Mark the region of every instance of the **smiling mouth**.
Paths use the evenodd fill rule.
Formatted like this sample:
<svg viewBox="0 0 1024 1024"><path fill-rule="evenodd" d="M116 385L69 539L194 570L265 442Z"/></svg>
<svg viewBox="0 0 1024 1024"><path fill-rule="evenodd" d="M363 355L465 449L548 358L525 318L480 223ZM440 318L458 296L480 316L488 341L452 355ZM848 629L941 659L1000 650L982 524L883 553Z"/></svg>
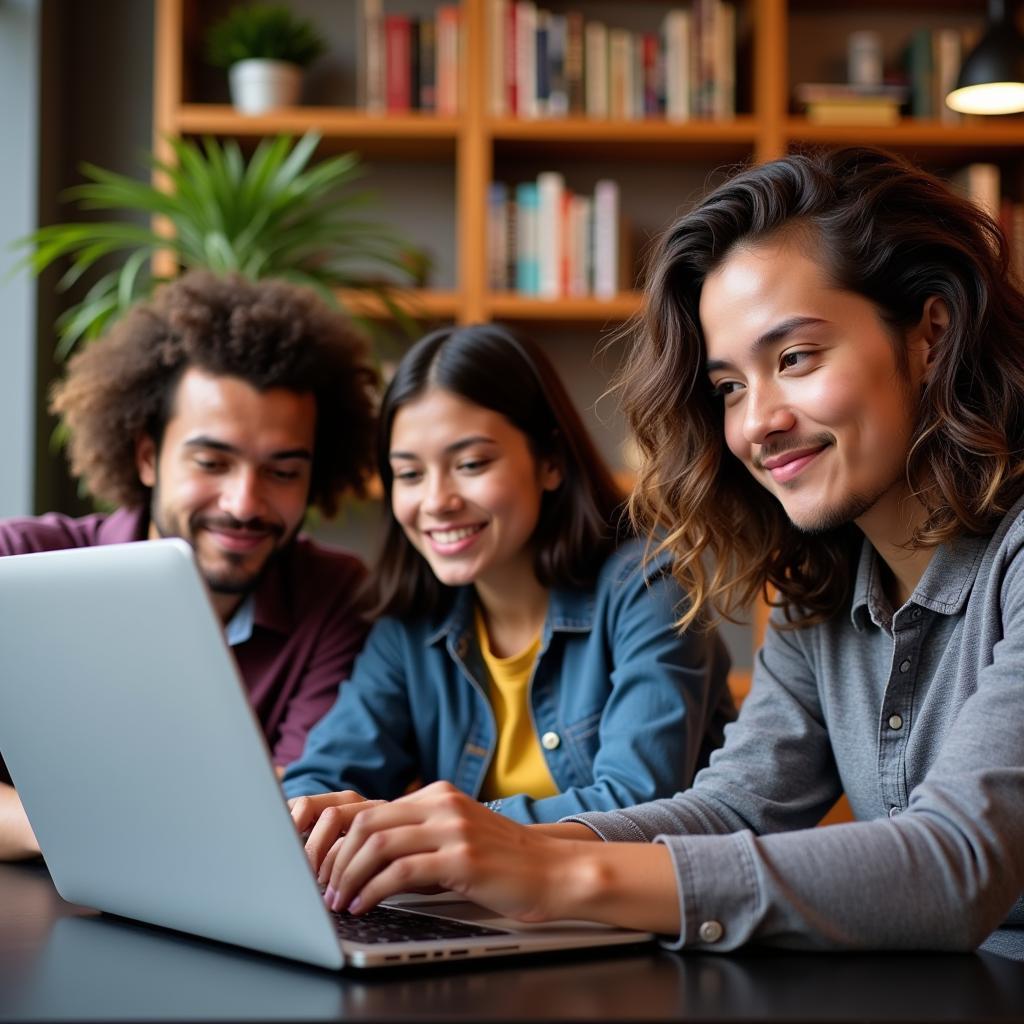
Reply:
<svg viewBox="0 0 1024 1024"><path fill-rule="evenodd" d="M484 525L473 525L448 529L426 531L429 538L436 544L445 546L459 543L475 535L484 529Z"/></svg>
<svg viewBox="0 0 1024 1024"><path fill-rule="evenodd" d="M793 450L765 460L761 460L761 468L770 474L776 483L788 483L797 477L828 445L827 444L809 449Z"/></svg>

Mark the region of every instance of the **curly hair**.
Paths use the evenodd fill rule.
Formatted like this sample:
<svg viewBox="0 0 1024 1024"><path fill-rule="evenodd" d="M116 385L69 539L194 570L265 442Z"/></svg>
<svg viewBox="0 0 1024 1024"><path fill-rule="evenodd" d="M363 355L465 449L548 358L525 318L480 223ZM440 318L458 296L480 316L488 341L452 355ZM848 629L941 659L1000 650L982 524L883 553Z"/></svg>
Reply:
<svg viewBox="0 0 1024 1024"><path fill-rule="evenodd" d="M729 618L774 587L791 623L808 624L832 616L848 601L861 535L852 523L814 536L803 533L725 446L721 401L712 396L698 311L703 282L736 248L796 230L813 248L832 284L871 300L892 332L898 366L907 367L903 339L932 295L944 300L951 320L933 353L934 367L921 396L906 462L907 482L927 513L910 541L911 547L934 547L959 535L989 535L1024 490L1024 296L1009 274L1006 241L999 227L974 204L953 194L943 182L899 157L875 149L851 148L789 156L739 173L679 219L664 233L650 263L645 309L633 327L633 351L619 380L628 421L638 441L642 463L629 509L639 527L660 535L658 549L672 552L675 576L692 597L680 624L688 624L707 604Z"/></svg>
<svg viewBox="0 0 1024 1024"><path fill-rule="evenodd" d="M362 496L373 465L376 373L369 362L365 345L344 317L311 290L280 280L251 281L240 276L220 276L197 270L161 287L150 300L135 306L102 337L72 358L66 378L52 388L51 408L70 429L69 456L72 471L98 500L117 505L136 506L148 503L150 490L139 481L135 460L136 438L149 434L160 446L181 376L187 368L238 378L260 391L276 387L315 395L317 414L309 502L331 517L345 489Z"/></svg>

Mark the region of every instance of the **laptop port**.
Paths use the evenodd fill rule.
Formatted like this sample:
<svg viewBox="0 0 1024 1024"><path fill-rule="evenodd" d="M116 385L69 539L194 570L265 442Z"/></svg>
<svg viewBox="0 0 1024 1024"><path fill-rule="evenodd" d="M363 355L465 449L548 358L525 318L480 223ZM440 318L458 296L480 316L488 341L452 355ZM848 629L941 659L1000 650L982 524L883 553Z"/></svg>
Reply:
<svg viewBox="0 0 1024 1024"><path fill-rule="evenodd" d="M407 954L407 959L412 960L422 959L426 959L429 955L425 952L420 953L411 953Z"/></svg>

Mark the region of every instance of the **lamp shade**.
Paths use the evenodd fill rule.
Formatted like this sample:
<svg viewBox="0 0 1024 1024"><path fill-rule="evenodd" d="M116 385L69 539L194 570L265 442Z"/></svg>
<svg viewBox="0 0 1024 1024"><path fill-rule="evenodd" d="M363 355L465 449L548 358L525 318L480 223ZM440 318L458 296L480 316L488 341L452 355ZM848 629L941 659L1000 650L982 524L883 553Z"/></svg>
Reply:
<svg viewBox="0 0 1024 1024"><path fill-rule="evenodd" d="M973 114L1000 114L1024 111L1024 39L1012 19L1004 16L991 20L979 43L964 59L955 89L946 97L946 104L955 111Z"/></svg>

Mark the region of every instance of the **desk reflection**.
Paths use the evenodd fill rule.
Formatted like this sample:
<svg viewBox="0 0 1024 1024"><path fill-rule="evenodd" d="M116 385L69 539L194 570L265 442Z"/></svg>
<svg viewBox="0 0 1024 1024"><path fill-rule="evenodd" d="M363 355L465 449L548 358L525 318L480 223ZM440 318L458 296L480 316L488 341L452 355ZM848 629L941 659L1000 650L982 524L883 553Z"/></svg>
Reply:
<svg viewBox="0 0 1024 1024"><path fill-rule="evenodd" d="M428 969L333 973L108 917L58 917L17 985L0 993L0 1019L36 1020L232 1020L569 1020L866 1021L932 1020L987 1021L1020 1020L1024 1009L1024 967L991 955L826 955L768 954L725 957L676 955L654 950L495 961L487 965L434 965Z"/></svg>

